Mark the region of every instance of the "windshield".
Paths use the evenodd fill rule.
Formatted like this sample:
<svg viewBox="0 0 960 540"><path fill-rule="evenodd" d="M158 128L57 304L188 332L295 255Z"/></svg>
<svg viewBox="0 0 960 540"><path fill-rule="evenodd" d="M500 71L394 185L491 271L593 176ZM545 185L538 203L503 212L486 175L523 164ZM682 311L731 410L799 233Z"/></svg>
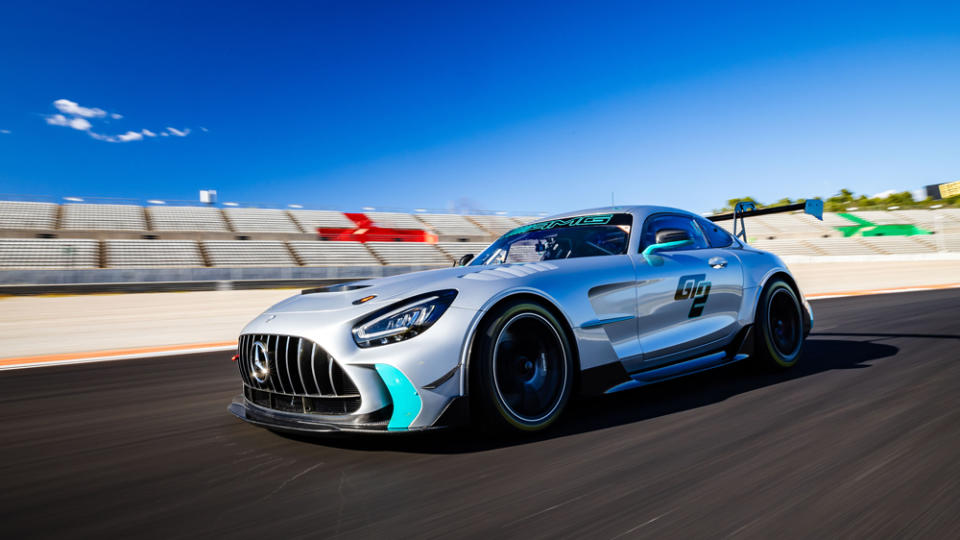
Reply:
<svg viewBox="0 0 960 540"><path fill-rule="evenodd" d="M630 214L601 214L581 216L538 222L520 227L509 232L500 238L474 259L470 265L488 265L508 263L523 263L572 258L623 254L627 251L632 219Z"/></svg>

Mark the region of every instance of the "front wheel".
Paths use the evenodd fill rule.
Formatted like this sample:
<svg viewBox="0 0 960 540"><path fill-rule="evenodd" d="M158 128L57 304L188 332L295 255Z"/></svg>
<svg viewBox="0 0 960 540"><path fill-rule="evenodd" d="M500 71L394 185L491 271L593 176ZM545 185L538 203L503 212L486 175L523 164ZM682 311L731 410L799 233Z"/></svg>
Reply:
<svg viewBox="0 0 960 540"><path fill-rule="evenodd" d="M569 340L555 316L541 305L529 302L516 302L500 308L478 336L471 368L472 383L471 398L474 409L481 416L480 420L488 426L530 432L547 428L561 415L570 397L573 385L574 365Z"/></svg>
<svg viewBox="0 0 960 540"><path fill-rule="evenodd" d="M755 346L755 360L762 368L785 369L794 366L800 358L804 344L803 313L798 297L786 282L778 279L771 282L764 288L757 310L755 326L757 332Z"/></svg>

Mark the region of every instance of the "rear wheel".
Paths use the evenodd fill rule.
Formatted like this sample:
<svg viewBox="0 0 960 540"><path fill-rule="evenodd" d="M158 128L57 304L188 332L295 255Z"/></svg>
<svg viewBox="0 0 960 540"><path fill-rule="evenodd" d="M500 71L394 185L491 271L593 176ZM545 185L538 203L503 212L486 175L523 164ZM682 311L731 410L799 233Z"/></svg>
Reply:
<svg viewBox="0 0 960 540"><path fill-rule="evenodd" d="M756 335L755 348L755 360L762 367L777 369L791 368L800 358L804 344L803 313L798 297L790 286L785 281L777 279L770 282L764 289L757 310L755 322Z"/></svg>
<svg viewBox="0 0 960 540"><path fill-rule="evenodd" d="M574 367L569 341L559 322L552 313L539 304L528 302L516 302L500 308L479 334L471 363L472 388L471 392L473 409L479 413L481 422L493 428L533 431L544 429L554 423L563 411L569 399L573 387Z"/></svg>

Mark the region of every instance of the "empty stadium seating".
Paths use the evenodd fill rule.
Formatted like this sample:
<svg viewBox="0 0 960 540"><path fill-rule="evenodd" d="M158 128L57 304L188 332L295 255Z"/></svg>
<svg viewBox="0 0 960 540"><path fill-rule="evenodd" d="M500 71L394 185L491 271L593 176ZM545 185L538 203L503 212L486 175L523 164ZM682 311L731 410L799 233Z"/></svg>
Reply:
<svg viewBox="0 0 960 540"><path fill-rule="evenodd" d="M463 255L470 254L475 256L482 252L489 244L485 242L440 242L435 245L453 260L458 261Z"/></svg>
<svg viewBox="0 0 960 540"><path fill-rule="evenodd" d="M292 241L288 244L304 266L340 266L377 265L381 264L367 248L360 242L326 241Z"/></svg>
<svg viewBox="0 0 960 540"><path fill-rule="evenodd" d="M7 201L0 201L0 229L52 229L56 228L58 205L52 203Z"/></svg>
<svg viewBox="0 0 960 540"><path fill-rule="evenodd" d="M456 214L428 214L424 213L415 215L419 220L423 222L431 229L440 236L479 237L487 236L487 234L475 224L463 216Z"/></svg>
<svg viewBox="0 0 960 540"><path fill-rule="evenodd" d="M875 225L884 225L901 224L905 222L892 212L876 210L858 210L847 212L850 214L867 221Z"/></svg>
<svg viewBox="0 0 960 540"><path fill-rule="evenodd" d="M285 211L274 209L250 208L227 208L223 211L233 231L244 233L298 233L302 232Z"/></svg>
<svg viewBox="0 0 960 540"><path fill-rule="evenodd" d="M877 255L879 253L863 242L861 238L841 238L823 238L807 239L806 243L812 247L818 254L834 256L857 255Z"/></svg>
<svg viewBox="0 0 960 540"><path fill-rule="evenodd" d="M774 231L774 236L781 237L837 236L840 232L812 216L804 213L786 213L761 216L747 220L748 233L752 234L753 220L759 220L768 228Z"/></svg>
<svg viewBox="0 0 960 540"><path fill-rule="evenodd" d="M127 231L143 231L147 229L144 213L144 207L135 205L95 204L67 204L62 207L60 228L70 230L104 230Z"/></svg>
<svg viewBox="0 0 960 540"><path fill-rule="evenodd" d="M823 215L823 223L827 226L833 228L855 226L857 223L841 216L837 213L831 212L825 212Z"/></svg>
<svg viewBox="0 0 960 540"><path fill-rule="evenodd" d="M469 215L468 218L485 230L490 232L494 236L500 236L519 226L517 221L510 217L502 215Z"/></svg>
<svg viewBox="0 0 960 540"><path fill-rule="evenodd" d="M387 265L437 265L448 266L453 263L453 259L447 256L434 245L422 243L390 242L368 242L367 246Z"/></svg>
<svg viewBox="0 0 960 540"><path fill-rule="evenodd" d="M427 230L447 240L470 238L470 242L372 242L304 240L306 234L313 234L318 227L356 229L356 224L343 213L329 210L286 210L230 207L152 205L147 207L133 205L73 203L59 205L41 202L0 201L0 229L8 230L8 237L61 235L86 237L78 240L63 238L43 239L21 238L0 239L0 269L122 268L285 266L451 265L466 253L478 254L497 237L523 224L543 220L541 216L469 215L428 213L414 214L370 211L366 215L377 225L398 229ZM796 256L920 255L960 251L960 209L952 208L883 211L852 211L855 216L875 224L913 225L936 233L931 235L895 236L853 236L844 238L838 227L854 226L858 223L834 213L825 213L823 222L800 212L748 218L747 227L752 246L781 255ZM218 240L231 237L240 232L253 240ZM731 229L731 221L721 223Z"/></svg>
<svg viewBox="0 0 960 540"><path fill-rule="evenodd" d="M230 232L227 224L220 209L212 207L168 206L151 206L146 209L149 218L151 231L201 231Z"/></svg>
<svg viewBox="0 0 960 540"><path fill-rule="evenodd" d="M774 239L770 240L764 239L760 239L750 242L751 246L765 251L769 251L778 255L801 255L808 256L821 254L811 246L802 240L796 239Z"/></svg>
<svg viewBox="0 0 960 540"><path fill-rule="evenodd" d="M99 264L99 244L96 240L82 239L0 239L0 268L7 269L98 268Z"/></svg>
<svg viewBox="0 0 960 540"><path fill-rule="evenodd" d="M427 229L426 225L416 219L413 215L401 213L387 212L381 212L371 211L364 214L377 226L386 228L407 229Z"/></svg>
<svg viewBox="0 0 960 540"><path fill-rule="evenodd" d="M348 218L342 212L326 210L290 210L289 214L304 232L315 232L318 227L331 228L356 228L356 224Z"/></svg>
<svg viewBox="0 0 960 540"><path fill-rule="evenodd" d="M956 253L960 253L960 233L948 233L937 237L933 240L939 251L944 251Z"/></svg>
<svg viewBox="0 0 960 540"><path fill-rule="evenodd" d="M936 252L936 245L929 236L912 236L908 237L886 236L862 237L863 243L867 245L879 253L886 254L903 254L932 253Z"/></svg>
<svg viewBox="0 0 960 540"><path fill-rule="evenodd" d="M545 216L513 216L512 219L519 225L523 225L543 220Z"/></svg>
<svg viewBox="0 0 960 540"><path fill-rule="evenodd" d="M192 240L129 240L119 239L104 241L106 267L111 268L151 268L174 267L204 267L204 262L197 242Z"/></svg>
<svg viewBox="0 0 960 540"><path fill-rule="evenodd" d="M203 247L210 265L216 267L245 267L252 266L275 267L296 266L296 263L284 242L274 241L212 240L203 242Z"/></svg>

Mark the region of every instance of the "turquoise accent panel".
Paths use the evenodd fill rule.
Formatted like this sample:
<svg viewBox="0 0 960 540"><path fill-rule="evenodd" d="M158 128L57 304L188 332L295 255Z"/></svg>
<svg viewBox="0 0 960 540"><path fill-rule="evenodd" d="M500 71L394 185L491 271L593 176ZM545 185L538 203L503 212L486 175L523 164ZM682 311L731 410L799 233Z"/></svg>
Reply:
<svg viewBox="0 0 960 540"><path fill-rule="evenodd" d="M398 368L385 364L376 364L375 369L386 385L393 402L393 412L387 428L391 431L406 430L415 419L421 410L422 404L420 397L415 387L405 375Z"/></svg>

